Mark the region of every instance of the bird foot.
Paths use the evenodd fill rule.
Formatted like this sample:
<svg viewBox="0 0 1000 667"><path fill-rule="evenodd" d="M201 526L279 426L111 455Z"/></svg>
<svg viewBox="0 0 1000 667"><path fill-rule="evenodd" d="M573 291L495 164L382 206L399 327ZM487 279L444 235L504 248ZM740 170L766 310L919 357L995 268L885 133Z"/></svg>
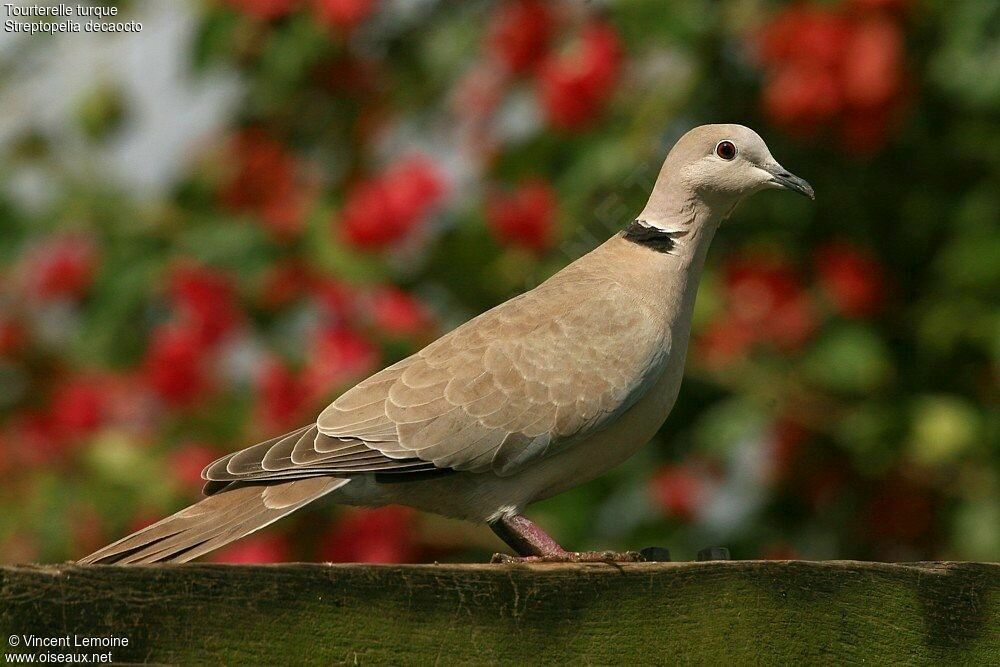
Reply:
<svg viewBox="0 0 1000 667"><path fill-rule="evenodd" d="M507 554L497 553L492 556L491 563L498 564L505 564L526 563L530 564L541 563L627 563L646 562L646 558L637 551L616 552L612 551L587 551L583 552L565 552L555 553L539 556L512 556Z"/></svg>

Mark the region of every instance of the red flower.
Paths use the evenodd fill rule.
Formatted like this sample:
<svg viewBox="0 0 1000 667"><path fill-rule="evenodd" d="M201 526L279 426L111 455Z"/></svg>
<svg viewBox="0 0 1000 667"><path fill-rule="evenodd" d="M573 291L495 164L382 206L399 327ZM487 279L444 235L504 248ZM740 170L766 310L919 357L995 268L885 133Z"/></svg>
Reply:
<svg viewBox="0 0 1000 667"><path fill-rule="evenodd" d="M341 227L348 241L357 246L368 249L383 247L406 236L416 219L397 215L390 207L390 196L387 185L381 180L374 179L357 184L351 190L341 213Z"/></svg>
<svg viewBox="0 0 1000 667"><path fill-rule="evenodd" d="M405 237L442 197L445 188L442 176L430 161L421 157L413 157L391 167L382 175L356 184L350 191L340 216L340 223L347 240L355 246L368 249L382 248Z"/></svg>
<svg viewBox="0 0 1000 667"><path fill-rule="evenodd" d="M230 147L231 159L236 168L223 183L218 194L224 205L235 212L248 212L259 216L269 230L281 240L299 234L304 223L306 195L298 181L296 160L282 144L259 129L249 129L237 136Z"/></svg>
<svg viewBox="0 0 1000 667"><path fill-rule="evenodd" d="M174 478L184 486L194 489L200 489L204 482L201 476L201 471L219 457L212 447L205 444L196 442L189 442L169 454L168 466Z"/></svg>
<svg viewBox="0 0 1000 667"><path fill-rule="evenodd" d="M175 406L189 406L205 392L209 386L206 352L200 332L192 329L173 325L166 325L154 332L144 363L144 375L155 393L168 403Z"/></svg>
<svg viewBox="0 0 1000 667"><path fill-rule="evenodd" d="M291 427L303 418L303 412L310 402L311 393L307 384L283 363L276 359L266 363L259 379L259 398L258 411L267 431L275 431Z"/></svg>
<svg viewBox="0 0 1000 667"><path fill-rule="evenodd" d="M806 341L816 328L816 321L810 301L791 268L778 260L744 260L731 263L726 272L727 298L730 310L740 324L756 332L758 340L768 340L786 349L797 349Z"/></svg>
<svg viewBox="0 0 1000 667"><path fill-rule="evenodd" d="M785 349L792 350L799 348L815 330L816 323L811 303L792 269L779 260L733 261L727 268L726 274L727 296L730 311L740 324L756 332L758 340L770 341Z"/></svg>
<svg viewBox="0 0 1000 667"><path fill-rule="evenodd" d="M314 0L314 11L317 21L340 32L348 33L356 28L372 14L375 8L375 0Z"/></svg>
<svg viewBox="0 0 1000 667"><path fill-rule="evenodd" d="M292 11L299 0L227 0L230 5L248 15L261 20L271 20L279 18L286 15Z"/></svg>
<svg viewBox="0 0 1000 667"><path fill-rule="evenodd" d="M513 193L493 196L487 204L487 218L494 234L501 242L521 246L540 252L550 247L553 241L555 221L558 205L556 193L550 185L541 181L533 181L521 185Z"/></svg>
<svg viewBox="0 0 1000 667"><path fill-rule="evenodd" d="M843 104L841 94L836 78L831 72L810 66L789 65L778 70L770 80L763 93L763 103L766 111L774 122L784 126L792 132L811 134L821 125L831 120L841 111Z"/></svg>
<svg viewBox="0 0 1000 667"><path fill-rule="evenodd" d="M561 129L577 129L590 123L600 112L611 94L618 77L622 56L622 49L616 28L608 24L595 22L585 28L575 49L568 53L547 59L542 65L539 74L539 93L542 106L550 124Z"/></svg>
<svg viewBox="0 0 1000 667"><path fill-rule="evenodd" d="M648 490L655 505L667 515L686 522L693 519L698 509L702 506L708 495L709 482L703 470L691 464L679 464L662 466L649 481Z"/></svg>
<svg viewBox="0 0 1000 667"><path fill-rule="evenodd" d="M398 288L392 286L388 286L378 290L371 295L371 306L376 326L388 334L394 336L411 336L427 329L429 322L429 316L423 304L411 295Z"/></svg>
<svg viewBox="0 0 1000 667"><path fill-rule="evenodd" d="M310 395L318 399L325 396L350 380L356 380L373 370L379 359L379 352L368 340L352 330L340 326L324 330L316 339L312 353L312 362L305 372L304 381L309 388Z"/></svg>
<svg viewBox="0 0 1000 667"><path fill-rule="evenodd" d="M523 73L534 68L547 53L554 26L554 19L551 9L546 3L539 0L508 0L499 7L494 16L489 35L489 44L491 52L510 70L517 73Z"/></svg>
<svg viewBox="0 0 1000 667"><path fill-rule="evenodd" d="M857 24L852 33L850 42L843 56L842 69L842 82L845 99L850 106L861 109L884 108L890 105L901 90L903 39L902 31L894 22L887 20L867 20Z"/></svg>
<svg viewBox="0 0 1000 667"><path fill-rule="evenodd" d="M868 317L879 313L885 299L885 287L883 275L880 265L870 254L858 248L842 243L830 243L819 248L816 252L815 262L820 284L829 299L843 316L854 318Z"/></svg>
<svg viewBox="0 0 1000 667"><path fill-rule="evenodd" d="M845 148L857 152L866 152L879 148L886 140L891 123L903 101L904 64L903 59L904 47L902 29L886 12L869 7L860 11L837 11L822 7L801 5L780 11L762 30L759 41L759 56L766 69L763 106L773 121L790 131L809 134L825 128L837 131ZM892 0L866 0L854 3L854 9L861 5L899 5Z"/></svg>
<svg viewBox="0 0 1000 667"><path fill-rule="evenodd" d="M80 298L93 282L97 261L96 247L90 239L76 236L65 236L47 239L30 251L26 260L26 275L30 292L39 299Z"/></svg>
<svg viewBox="0 0 1000 667"><path fill-rule="evenodd" d="M777 259L763 260L732 260L725 269L726 298L726 311L699 335L696 348L706 365L719 369L726 367L745 355L755 344L770 343L786 351L798 350L814 333L817 323L813 305L791 267Z"/></svg>
<svg viewBox="0 0 1000 667"><path fill-rule="evenodd" d="M232 331L242 317L236 302L233 288L227 276L217 271L205 267L189 266L175 268L170 277L170 290L173 303L185 328L197 333L202 343L211 345L215 344Z"/></svg>
<svg viewBox="0 0 1000 667"><path fill-rule="evenodd" d="M102 425L108 416L108 391L103 382L96 378L81 377L67 380L60 384L55 390L50 403L50 409L54 432L60 437L73 440L84 437L92 433Z"/></svg>
<svg viewBox="0 0 1000 667"><path fill-rule="evenodd" d="M405 159L387 171L385 177L390 186L391 208L405 215L422 215L443 196L445 189L444 177L435 164L425 157L419 155Z"/></svg>
<svg viewBox="0 0 1000 667"><path fill-rule="evenodd" d="M413 562L417 554L412 524L414 515L413 510L403 507L394 506L376 509L360 509L347 511L322 542L321 555L325 560L333 562L399 563Z"/></svg>
<svg viewBox="0 0 1000 667"><path fill-rule="evenodd" d="M265 564L288 561L290 555L290 549L286 539L282 535L268 534L255 534L239 540L213 553L209 558L212 562L235 564Z"/></svg>
<svg viewBox="0 0 1000 667"><path fill-rule="evenodd" d="M799 5L781 11L766 24L760 36L759 54L763 62L772 66L783 66L790 62L807 63L820 68L834 68L838 66L850 35L851 25L847 18L828 8L819 6Z"/></svg>

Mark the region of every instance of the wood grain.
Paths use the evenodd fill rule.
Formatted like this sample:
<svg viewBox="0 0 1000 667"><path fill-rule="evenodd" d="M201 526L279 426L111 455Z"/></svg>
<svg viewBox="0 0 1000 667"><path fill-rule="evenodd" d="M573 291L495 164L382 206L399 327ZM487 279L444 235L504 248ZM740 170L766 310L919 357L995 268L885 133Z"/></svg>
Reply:
<svg viewBox="0 0 1000 667"><path fill-rule="evenodd" d="M9 566L0 568L0 644L10 653L8 635L129 637L130 647L112 649L114 662L150 662L172 664L679 664L1000 664L1000 565L967 563L882 564L845 561L821 562L734 561L613 565L448 565L392 566L297 564L265 566L180 565L154 566Z"/></svg>

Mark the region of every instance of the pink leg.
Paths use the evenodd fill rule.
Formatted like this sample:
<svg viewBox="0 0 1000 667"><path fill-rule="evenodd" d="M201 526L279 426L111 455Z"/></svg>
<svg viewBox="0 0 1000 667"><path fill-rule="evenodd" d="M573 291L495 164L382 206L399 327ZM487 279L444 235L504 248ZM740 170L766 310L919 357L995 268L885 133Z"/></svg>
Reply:
<svg viewBox="0 0 1000 667"><path fill-rule="evenodd" d="M522 515L503 517L489 524L492 530L520 556L534 556L538 557L551 556L559 556L569 554L559 544L537 525Z"/></svg>
<svg viewBox="0 0 1000 667"><path fill-rule="evenodd" d="M525 562L640 562L645 560L638 552L569 552L565 550L541 528L524 516L515 515L501 518L489 524L491 529L520 556L514 557L503 554L495 554L491 562L498 563Z"/></svg>

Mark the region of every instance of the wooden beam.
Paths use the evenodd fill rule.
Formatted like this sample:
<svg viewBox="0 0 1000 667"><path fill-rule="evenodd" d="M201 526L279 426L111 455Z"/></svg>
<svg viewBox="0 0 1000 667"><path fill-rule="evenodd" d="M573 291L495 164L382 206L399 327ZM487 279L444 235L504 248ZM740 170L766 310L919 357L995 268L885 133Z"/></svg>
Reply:
<svg viewBox="0 0 1000 667"><path fill-rule="evenodd" d="M967 563L882 564L845 561L822 562L733 561L605 565L448 565L390 566L297 564L266 566L183 565L177 566L9 566L0 568L0 642L7 653L66 652L65 648L24 648L29 637L126 637L129 645L106 648L115 662L150 662L174 664L324 664L339 663L444 664L634 664L692 663L701 664L869 663L1000 664L1000 565Z"/></svg>

